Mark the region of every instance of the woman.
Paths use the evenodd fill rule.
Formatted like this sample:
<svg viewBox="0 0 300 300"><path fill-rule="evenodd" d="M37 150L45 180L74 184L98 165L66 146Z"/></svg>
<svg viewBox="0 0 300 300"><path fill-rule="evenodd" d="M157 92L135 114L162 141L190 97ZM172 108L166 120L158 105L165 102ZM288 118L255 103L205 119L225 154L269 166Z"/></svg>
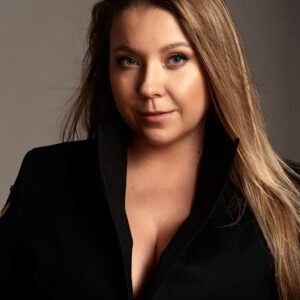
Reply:
<svg viewBox="0 0 300 300"><path fill-rule="evenodd" d="M29 296L33 299L61 299L65 298L104 299L300 299L300 257L299 240L300 222L299 165L280 158L272 148L267 137L258 98L235 27L223 0L163 0L104 0L94 5L89 33L89 47L85 57L82 82L74 103L70 110L62 133L63 143L35 148L26 154L0 219L1 254L0 287L5 299L17 299L21 296ZM85 140L75 141L79 126L87 133Z"/></svg>

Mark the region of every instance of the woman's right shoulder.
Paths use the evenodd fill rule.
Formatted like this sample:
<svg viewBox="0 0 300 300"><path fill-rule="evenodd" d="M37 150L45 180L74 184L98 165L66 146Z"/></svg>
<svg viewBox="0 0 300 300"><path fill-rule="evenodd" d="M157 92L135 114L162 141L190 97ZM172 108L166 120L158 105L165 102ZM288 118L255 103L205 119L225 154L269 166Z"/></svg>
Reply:
<svg viewBox="0 0 300 300"><path fill-rule="evenodd" d="M30 167L30 169L41 169L48 170L52 169L57 170L66 167L70 167L76 165L78 168L81 163L84 163L94 158L95 149L95 139L91 139L89 140L71 141L35 147L27 151L24 156L22 164L24 164Z"/></svg>
<svg viewBox="0 0 300 300"><path fill-rule="evenodd" d="M34 157L34 159L43 159L52 160L70 157L79 156L81 157L86 155L90 155L91 151L95 148L95 139L91 139L89 140L71 141L58 143L35 147L27 151L24 156Z"/></svg>

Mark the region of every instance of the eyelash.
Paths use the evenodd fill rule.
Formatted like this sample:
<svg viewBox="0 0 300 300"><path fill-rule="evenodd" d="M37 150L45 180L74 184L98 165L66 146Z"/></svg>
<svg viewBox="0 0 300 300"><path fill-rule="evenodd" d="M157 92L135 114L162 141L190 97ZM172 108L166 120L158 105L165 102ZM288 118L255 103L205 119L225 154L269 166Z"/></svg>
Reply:
<svg viewBox="0 0 300 300"><path fill-rule="evenodd" d="M177 54L173 54L168 58L170 59L176 57L180 57L182 60L187 61L190 59L185 55L181 53L175 53ZM134 59L130 57L123 56L116 59L117 64L125 67L130 67L130 65L123 65L121 62L126 59L131 59L135 60ZM173 66L178 66L183 64L173 64Z"/></svg>

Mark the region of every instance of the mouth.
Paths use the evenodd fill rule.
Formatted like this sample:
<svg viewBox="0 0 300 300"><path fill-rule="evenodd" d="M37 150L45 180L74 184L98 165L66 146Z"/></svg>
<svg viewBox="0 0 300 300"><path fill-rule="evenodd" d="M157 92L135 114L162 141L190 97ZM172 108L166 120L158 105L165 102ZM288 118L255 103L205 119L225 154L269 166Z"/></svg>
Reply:
<svg viewBox="0 0 300 300"><path fill-rule="evenodd" d="M146 112L141 114L144 115L158 115L170 113L173 111L167 111L165 112L161 111L157 111L155 112Z"/></svg>
<svg viewBox="0 0 300 300"><path fill-rule="evenodd" d="M168 112L158 112L152 113L154 112L148 113L143 113L142 115L145 120L149 122L161 122L168 119L173 113L175 111L170 111Z"/></svg>

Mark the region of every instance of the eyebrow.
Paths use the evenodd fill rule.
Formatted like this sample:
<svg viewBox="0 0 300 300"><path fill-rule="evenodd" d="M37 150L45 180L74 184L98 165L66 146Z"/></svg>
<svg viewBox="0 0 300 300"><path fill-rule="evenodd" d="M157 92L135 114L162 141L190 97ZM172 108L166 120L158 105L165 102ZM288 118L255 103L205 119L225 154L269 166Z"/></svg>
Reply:
<svg viewBox="0 0 300 300"><path fill-rule="evenodd" d="M191 48L189 44L185 42L176 42L167 45L159 49L161 53L162 52L181 46L182 46L186 47ZM114 49L114 53L115 52L119 50L123 50L135 53L136 54L138 54L138 50L129 46L125 45L120 45Z"/></svg>

